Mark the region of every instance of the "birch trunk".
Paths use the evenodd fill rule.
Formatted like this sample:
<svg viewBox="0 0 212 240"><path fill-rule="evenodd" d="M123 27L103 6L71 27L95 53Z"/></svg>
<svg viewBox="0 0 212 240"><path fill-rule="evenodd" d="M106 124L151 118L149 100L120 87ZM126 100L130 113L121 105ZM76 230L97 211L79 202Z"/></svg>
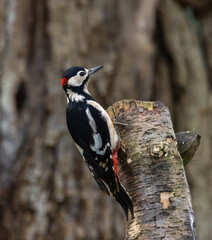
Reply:
<svg viewBox="0 0 212 240"><path fill-rule="evenodd" d="M168 108L164 106L162 102L143 102L132 100L129 101L125 100L114 104L108 111L115 125L122 144L122 148L125 154L121 153L120 164L120 178L132 197L134 205L135 217L128 225L126 240L145 239L196 239L195 230L195 223L190 194L182 159L177 148L177 142Z"/></svg>

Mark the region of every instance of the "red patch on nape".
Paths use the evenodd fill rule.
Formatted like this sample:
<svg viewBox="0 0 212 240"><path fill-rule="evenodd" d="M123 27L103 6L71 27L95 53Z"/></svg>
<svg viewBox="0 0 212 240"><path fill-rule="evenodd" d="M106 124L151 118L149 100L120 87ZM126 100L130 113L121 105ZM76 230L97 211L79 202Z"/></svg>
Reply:
<svg viewBox="0 0 212 240"><path fill-rule="evenodd" d="M114 168L116 174L119 180L118 171L117 161L118 155L118 151L120 147L120 146L119 142L116 147L113 151L112 155Z"/></svg>
<svg viewBox="0 0 212 240"><path fill-rule="evenodd" d="M65 77L61 80L61 81L63 88L67 83L68 79Z"/></svg>

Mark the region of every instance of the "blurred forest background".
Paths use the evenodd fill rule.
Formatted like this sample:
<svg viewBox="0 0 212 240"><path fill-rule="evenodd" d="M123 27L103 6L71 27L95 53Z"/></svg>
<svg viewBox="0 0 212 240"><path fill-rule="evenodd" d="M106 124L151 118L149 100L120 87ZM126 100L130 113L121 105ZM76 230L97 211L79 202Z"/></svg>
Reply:
<svg viewBox="0 0 212 240"><path fill-rule="evenodd" d="M0 164L0 240L66 240L97 239L105 240L124 239L126 224L123 211L115 201L102 193L92 178L75 147L67 130L65 116L66 98L61 85L61 76L64 70L75 65L91 68L101 64L105 67L93 77L90 83L90 93L106 108L120 99L161 100L170 108L175 131L193 130L202 136L200 147L193 160L186 168L187 175L191 191L197 226L197 234L200 240L210 240L212 235L212 125L212 0L106 0L0 0L0 139L1 143Z"/></svg>

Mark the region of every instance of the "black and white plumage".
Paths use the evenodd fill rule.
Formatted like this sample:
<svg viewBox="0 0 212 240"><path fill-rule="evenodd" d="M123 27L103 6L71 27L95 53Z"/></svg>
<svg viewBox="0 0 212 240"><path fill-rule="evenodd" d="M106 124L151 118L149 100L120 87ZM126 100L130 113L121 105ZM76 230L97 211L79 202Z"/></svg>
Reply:
<svg viewBox="0 0 212 240"><path fill-rule="evenodd" d="M67 125L70 133L76 145L84 159L92 175L100 187L106 194L110 195L110 191L125 211L127 218L129 209L133 218L133 207L131 199L121 184L119 180L117 169L117 153L119 146L119 140L110 118L106 112L91 96L87 89L89 77L104 66L100 66L90 69L84 69L86 68L76 66L69 69L64 72L62 78L62 85L67 96L67 112L66 110Z"/></svg>

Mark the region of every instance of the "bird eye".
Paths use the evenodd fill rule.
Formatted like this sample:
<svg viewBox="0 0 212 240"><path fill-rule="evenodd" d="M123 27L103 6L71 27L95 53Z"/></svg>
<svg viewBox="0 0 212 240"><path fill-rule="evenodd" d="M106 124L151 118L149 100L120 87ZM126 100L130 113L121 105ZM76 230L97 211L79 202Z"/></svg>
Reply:
<svg viewBox="0 0 212 240"><path fill-rule="evenodd" d="M84 76L86 73L84 71L80 71L79 74L80 76Z"/></svg>

